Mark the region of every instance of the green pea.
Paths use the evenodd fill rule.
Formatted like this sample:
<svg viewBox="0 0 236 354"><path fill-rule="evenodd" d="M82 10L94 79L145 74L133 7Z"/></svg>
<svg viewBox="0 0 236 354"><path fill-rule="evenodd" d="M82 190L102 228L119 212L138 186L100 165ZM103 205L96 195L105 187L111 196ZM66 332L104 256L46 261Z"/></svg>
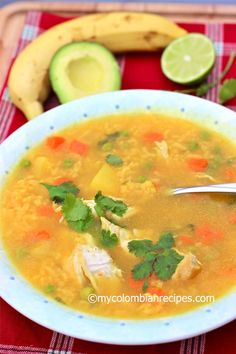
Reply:
<svg viewBox="0 0 236 354"><path fill-rule="evenodd" d="M31 161L28 159L22 159L20 163L20 167L25 168L27 168L31 166Z"/></svg>
<svg viewBox="0 0 236 354"><path fill-rule="evenodd" d="M85 287L80 290L80 295L81 299L86 300L88 300L88 296L95 293L95 290L91 287Z"/></svg>
<svg viewBox="0 0 236 354"><path fill-rule="evenodd" d="M138 176L137 181L140 183L145 183L143 182L147 181L147 177L143 176Z"/></svg>
<svg viewBox="0 0 236 354"><path fill-rule="evenodd" d="M200 138L203 140L207 140L206 141L210 140L211 136L210 132L206 131L202 131L200 134Z"/></svg>
<svg viewBox="0 0 236 354"><path fill-rule="evenodd" d="M56 289L56 288L53 284L49 284L44 288L44 292L48 294L54 293Z"/></svg>
<svg viewBox="0 0 236 354"><path fill-rule="evenodd" d="M63 164L64 166L69 168L73 166L74 165L74 161L70 159L67 159L63 161Z"/></svg>
<svg viewBox="0 0 236 354"><path fill-rule="evenodd" d="M114 145L110 142L107 142L102 145L102 150L104 151L108 151L112 150L113 146Z"/></svg>
<svg viewBox="0 0 236 354"><path fill-rule="evenodd" d="M194 141L191 141L187 143L187 146L188 150L192 152L197 150L197 148L198 150L200 146L198 142Z"/></svg>

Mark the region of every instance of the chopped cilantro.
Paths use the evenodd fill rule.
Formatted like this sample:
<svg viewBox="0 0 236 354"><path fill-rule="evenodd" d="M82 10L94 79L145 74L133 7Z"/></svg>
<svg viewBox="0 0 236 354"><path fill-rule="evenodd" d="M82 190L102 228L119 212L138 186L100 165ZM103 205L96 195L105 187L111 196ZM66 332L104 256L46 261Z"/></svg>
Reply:
<svg viewBox="0 0 236 354"><path fill-rule="evenodd" d="M44 183L40 183L47 189L49 193L50 197L51 200L57 203L63 203L68 193L74 194L75 195L79 192L79 188L78 188L71 182L65 182L59 185L51 185Z"/></svg>
<svg viewBox="0 0 236 354"><path fill-rule="evenodd" d="M142 261L136 265L132 270L132 274L135 280L145 280L143 287L143 291L146 291L148 287L148 278L154 273L159 279L163 280L167 280L171 278L175 271L179 263L184 257L172 248L174 245L174 238L172 232L166 232L161 234L160 238L155 244L150 240L133 240L128 243L128 248L131 253L138 257L142 257Z"/></svg>
<svg viewBox="0 0 236 354"><path fill-rule="evenodd" d="M198 142L193 140L193 141L188 142L187 145L188 150L192 152L198 150L200 146Z"/></svg>
<svg viewBox="0 0 236 354"><path fill-rule="evenodd" d="M119 156L111 154L108 154L106 157L106 162L111 165L114 166L121 166L123 163L123 161Z"/></svg>
<svg viewBox="0 0 236 354"><path fill-rule="evenodd" d="M206 141L210 140L211 136L210 132L206 131L201 131L200 136L201 139Z"/></svg>
<svg viewBox="0 0 236 354"><path fill-rule="evenodd" d="M115 131L117 132L111 133L106 135L106 138L98 142L98 146L101 148L103 148L105 144L110 143L116 142L114 141L120 136L120 132L119 131Z"/></svg>
<svg viewBox="0 0 236 354"><path fill-rule="evenodd" d="M117 235L114 233L112 233L108 230L102 230L101 233L100 238L100 242L104 247L111 248L117 245L119 240L118 239Z"/></svg>
<svg viewBox="0 0 236 354"><path fill-rule="evenodd" d="M93 221L93 217L91 209L86 205L83 202L80 198L71 193L67 193L62 208L62 213L69 226L73 229L78 232L86 231L89 227Z"/></svg>
<svg viewBox="0 0 236 354"><path fill-rule="evenodd" d="M143 182L147 181L147 177L146 177L142 175L140 176L138 176L137 181L139 183L145 183Z"/></svg>
<svg viewBox="0 0 236 354"><path fill-rule="evenodd" d="M19 162L21 163L19 164L21 168L29 168L32 164L30 160L28 159L23 159Z"/></svg>
<svg viewBox="0 0 236 354"><path fill-rule="evenodd" d="M124 215L128 208L126 204L122 201L120 200L116 200L106 196L103 196L101 192L98 192L95 197L95 201L96 205L95 204L95 209L99 217L100 216L104 216L106 212L106 211L110 211L114 214L121 217L122 216Z"/></svg>
<svg viewBox="0 0 236 354"><path fill-rule="evenodd" d="M63 162L64 167L70 168L71 167L74 165L74 161L70 159L65 159Z"/></svg>
<svg viewBox="0 0 236 354"><path fill-rule="evenodd" d="M107 142L102 145L102 150L104 151L108 151L112 150L113 146L114 145L110 142Z"/></svg>
<svg viewBox="0 0 236 354"><path fill-rule="evenodd" d="M145 280L142 287L143 292L146 292L148 288L148 280Z"/></svg>
<svg viewBox="0 0 236 354"><path fill-rule="evenodd" d="M123 137L128 137L130 135L129 131L125 130L121 131L120 132L120 136Z"/></svg>
<svg viewBox="0 0 236 354"><path fill-rule="evenodd" d="M152 169L154 164L153 163L152 161L145 161L142 166L142 168L144 168L146 170L151 170Z"/></svg>
<svg viewBox="0 0 236 354"><path fill-rule="evenodd" d="M137 280L141 280L149 277L153 272L153 262L149 261L144 261L144 262L137 264L136 264L132 270L132 274L134 279Z"/></svg>
<svg viewBox="0 0 236 354"><path fill-rule="evenodd" d="M48 294L53 293L55 292L56 288L54 285L50 284L49 284L44 288L44 292Z"/></svg>
<svg viewBox="0 0 236 354"><path fill-rule="evenodd" d="M184 256L183 256L178 253L173 249L166 249L164 252L157 256L157 257L156 261L154 265L154 269L155 273L160 280L166 280L170 279L175 272L176 269L179 262L183 260Z"/></svg>
<svg viewBox="0 0 236 354"><path fill-rule="evenodd" d="M172 248L174 245L174 241L173 234L170 232L165 232L161 234L160 237L159 241L154 245L154 249L156 250Z"/></svg>
<svg viewBox="0 0 236 354"><path fill-rule="evenodd" d="M150 240L133 240L129 242L128 245L129 252L134 253L135 256L140 257L144 257L147 253L151 251L153 247L152 241Z"/></svg>

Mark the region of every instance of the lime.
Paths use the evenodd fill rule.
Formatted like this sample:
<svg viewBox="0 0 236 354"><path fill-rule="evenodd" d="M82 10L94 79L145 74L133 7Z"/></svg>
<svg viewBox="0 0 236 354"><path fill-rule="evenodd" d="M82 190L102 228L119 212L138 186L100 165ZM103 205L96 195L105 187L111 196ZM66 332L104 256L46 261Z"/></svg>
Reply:
<svg viewBox="0 0 236 354"><path fill-rule="evenodd" d="M192 84L204 78L209 73L213 66L215 61L215 51L214 46L210 39L206 36L198 33L191 33L177 39L170 43L163 53L161 59L161 65L163 73L171 80L177 83L184 84Z"/></svg>

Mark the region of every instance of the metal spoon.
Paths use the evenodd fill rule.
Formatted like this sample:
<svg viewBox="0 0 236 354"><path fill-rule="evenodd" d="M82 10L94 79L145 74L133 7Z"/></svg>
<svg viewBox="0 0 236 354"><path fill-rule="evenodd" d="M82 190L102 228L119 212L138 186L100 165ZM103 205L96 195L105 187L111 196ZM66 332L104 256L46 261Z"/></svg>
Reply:
<svg viewBox="0 0 236 354"><path fill-rule="evenodd" d="M217 184L202 186L196 186L182 187L176 188L171 190L171 194L176 195L191 193L213 193L211 192L218 193L236 193L236 183L226 183L224 184Z"/></svg>

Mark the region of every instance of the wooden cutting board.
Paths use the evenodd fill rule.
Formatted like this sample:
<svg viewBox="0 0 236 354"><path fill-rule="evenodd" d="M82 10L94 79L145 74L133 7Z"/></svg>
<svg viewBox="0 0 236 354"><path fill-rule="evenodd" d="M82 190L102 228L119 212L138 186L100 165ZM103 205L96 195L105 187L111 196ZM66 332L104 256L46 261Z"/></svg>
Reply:
<svg viewBox="0 0 236 354"><path fill-rule="evenodd" d="M69 16L74 16L89 13L100 12L123 11L140 11L156 13L167 17L175 21L190 22L216 21L227 22L236 22L236 5L207 5L201 4L197 5L185 4L166 4L142 3L75 3L45 2L43 3L37 2L20 2L9 5L0 10L0 88L3 83L9 63L10 59L18 41L23 25L25 17L28 11L40 11L51 12L62 15Z"/></svg>

